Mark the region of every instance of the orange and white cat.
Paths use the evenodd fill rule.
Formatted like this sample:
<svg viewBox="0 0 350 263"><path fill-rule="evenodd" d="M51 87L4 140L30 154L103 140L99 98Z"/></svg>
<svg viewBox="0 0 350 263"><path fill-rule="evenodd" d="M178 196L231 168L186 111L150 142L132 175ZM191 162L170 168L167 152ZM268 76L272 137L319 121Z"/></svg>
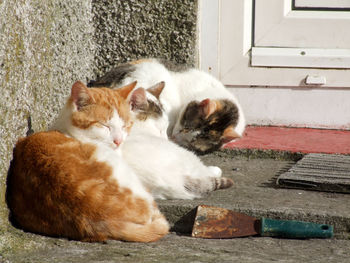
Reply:
<svg viewBox="0 0 350 263"><path fill-rule="evenodd" d="M146 100L145 90L141 88L137 89L128 97L136 82L117 90L105 89L88 89L82 82L76 82L72 87L70 97L51 130L46 132L39 132L18 141L15 147L7 179L7 188L6 199L10 212L10 217L13 223L24 230L51 236L87 241L103 241L109 239L144 242L156 241L168 233L169 227L167 221L158 209L151 194L147 191L133 171L122 159L119 146L124 140L132 125L130 113L130 106Z"/></svg>

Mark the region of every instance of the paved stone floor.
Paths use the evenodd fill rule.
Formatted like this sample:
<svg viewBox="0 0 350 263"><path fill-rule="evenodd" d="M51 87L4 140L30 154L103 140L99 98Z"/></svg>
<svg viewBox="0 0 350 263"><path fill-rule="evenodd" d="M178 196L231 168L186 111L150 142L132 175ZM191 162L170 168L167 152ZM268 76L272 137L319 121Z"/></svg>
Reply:
<svg viewBox="0 0 350 263"><path fill-rule="evenodd" d="M163 239L155 243L144 244L136 243L130 243L115 241L109 241L105 244L95 243L90 244L72 241L60 240L62 239L32 238L38 242L42 243L42 245L34 249L19 251L13 254L9 254L2 258L0 256L0 262L39 262L43 263L68 262L142 262L239 262L247 263L252 262L335 262L350 262L350 240L322 240L318 239L312 240L294 240L270 238L262 238L256 237L220 240L211 240L197 239L185 236L181 236L171 233Z"/></svg>
<svg viewBox="0 0 350 263"><path fill-rule="evenodd" d="M199 204L213 205L235 210L259 217L264 216L282 219L293 219L332 224L335 228L336 238L328 239L320 239L298 240L273 238L253 237L219 240L196 239L184 234L173 232L158 242L146 244L111 241L104 243L86 243L46 237L29 233L25 233L12 227L5 219L0 224L0 262L143 262L317 262L350 262L350 195L278 188L275 184L276 176L294 163L294 160L289 159L284 155L279 156L274 153L272 159L265 155L263 159L259 154L246 157L230 151L222 151L201 157L205 163L220 166L223 170L224 175L233 179L235 183L232 188L214 192L205 198L196 200L176 200L158 201L159 206L175 229L179 230L178 223L185 214ZM6 214L6 210L2 210L2 214Z"/></svg>

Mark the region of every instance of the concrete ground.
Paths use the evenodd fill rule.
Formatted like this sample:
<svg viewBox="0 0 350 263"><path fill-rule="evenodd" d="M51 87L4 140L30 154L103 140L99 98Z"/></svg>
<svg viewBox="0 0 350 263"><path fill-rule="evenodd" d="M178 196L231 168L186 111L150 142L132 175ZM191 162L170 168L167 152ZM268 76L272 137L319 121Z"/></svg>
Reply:
<svg viewBox="0 0 350 263"><path fill-rule="evenodd" d="M158 202L161 209L167 217L173 227L173 232L158 242L146 244L111 241L104 243L86 243L54 238L50 238L23 232L10 226L7 222L0 223L0 262L135 262L288 262L350 262L350 195L277 188L274 183L277 175L292 165L300 156L296 154L280 154L275 152L233 151L226 150L203 156L204 163L220 166L223 170L224 174L235 181L235 185L230 189L217 191L200 200L171 200ZM251 237L231 239L213 240L191 238L188 233L191 227L182 217L199 204L213 205L235 210L259 217L264 216L281 219L293 219L332 224L335 229L335 237L331 239L319 239L299 240L258 237Z"/></svg>

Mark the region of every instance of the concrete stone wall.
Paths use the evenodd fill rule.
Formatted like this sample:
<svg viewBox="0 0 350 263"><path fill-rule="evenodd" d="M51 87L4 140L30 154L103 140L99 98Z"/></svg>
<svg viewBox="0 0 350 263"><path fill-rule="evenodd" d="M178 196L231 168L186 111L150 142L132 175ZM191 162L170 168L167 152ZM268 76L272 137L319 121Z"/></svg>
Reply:
<svg viewBox="0 0 350 263"><path fill-rule="evenodd" d="M0 227L7 223L7 210L4 204L5 182L7 171L12 155L12 149L17 139L33 131L45 130L61 108L73 82L79 80L86 81L104 73L116 64L141 57L157 57L169 59L173 61L195 65L196 59L196 34L197 0L174 1L170 0L112 0L90 0L70 1L50 0L46 1L36 0L1 0L0 5L0 159Z"/></svg>
<svg viewBox="0 0 350 263"><path fill-rule="evenodd" d="M175 62L188 64L192 66L196 64L197 55L196 44L197 9L198 4L196 0L184 0L180 1L166 0L130 0L124 1L112 0L96 0L92 2L92 10L94 15L95 33L95 40L97 45L95 74L100 75L107 71L114 65L131 60L147 57L154 57L167 59Z"/></svg>
<svg viewBox="0 0 350 263"><path fill-rule="evenodd" d="M95 44L93 40L94 29L92 19L90 0L73 1L3 0L0 5L0 133L1 137L0 146L0 191L1 195L0 202L1 211L0 222L1 226L7 219L7 211L4 202L5 180L9 163L12 157L12 151L14 144L18 138L26 135L29 130L37 131L46 129L64 103L64 99L69 93L69 89L75 79L85 80L93 75L93 67Z"/></svg>

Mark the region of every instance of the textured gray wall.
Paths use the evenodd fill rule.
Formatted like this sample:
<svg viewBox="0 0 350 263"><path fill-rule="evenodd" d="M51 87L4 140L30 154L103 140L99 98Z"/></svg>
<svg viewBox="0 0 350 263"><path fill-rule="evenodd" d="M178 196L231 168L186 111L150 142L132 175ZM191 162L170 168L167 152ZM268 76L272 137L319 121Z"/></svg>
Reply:
<svg viewBox="0 0 350 263"><path fill-rule="evenodd" d="M90 0L72 1L65 1L55 0L51 1L31 0L3 0L0 5L0 133L1 137L0 146L0 224L3 225L1 221L6 219L5 215L7 212L4 205L5 180L9 163L12 157L12 149L18 137L25 136L28 130L28 120L32 119L32 128L36 131L46 129L61 107L73 81L77 79L85 80L92 75L92 66L94 59L94 47L93 34L94 30L92 22L91 5Z"/></svg>
<svg viewBox="0 0 350 263"><path fill-rule="evenodd" d="M85 81L105 72L116 64L141 57L153 57L166 58L176 62L194 65L196 60L196 39L197 1L149 0L140 1L136 0L86 0L72 1L50 0L0 0L0 165L0 233L2 233L2 227L7 224L7 210L4 204L5 180L12 154L13 146L18 138L26 135L29 130L45 130L61 108L73 82L79 79ZM0 235L0 243L4 235Z"/></svg>
<svg viewBox="0 0 350 263"><path fill-rule="evenodd" d="M197 55L196 46L197 7L199 3L195 0L184 0L180 1L168 0L126 0L128 1L93 0L93 4L94 21L96 26L95 37L98 51L95 58L96 63L95 74L100 75L106 72L114 65L131 60L146 57L154 57L167 59L175 62L188 64L192 66L196 64Z"/></svg>

